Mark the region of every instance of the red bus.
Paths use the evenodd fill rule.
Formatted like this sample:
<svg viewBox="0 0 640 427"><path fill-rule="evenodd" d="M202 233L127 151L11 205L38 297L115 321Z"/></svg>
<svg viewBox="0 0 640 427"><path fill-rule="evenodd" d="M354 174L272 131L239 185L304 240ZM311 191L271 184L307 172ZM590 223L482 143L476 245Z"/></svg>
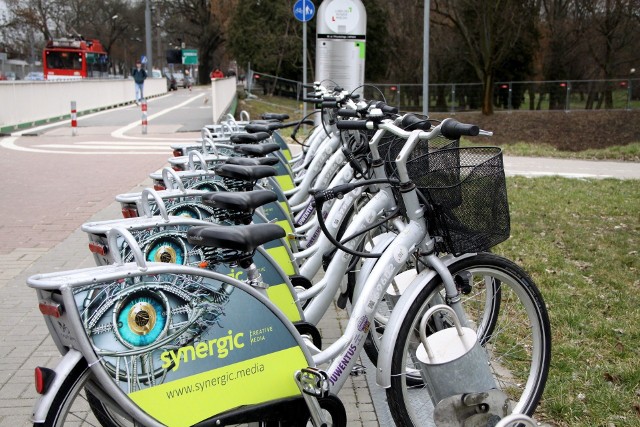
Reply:
<svg viewBox="0 0 640 427"><path fill-rule="evenodd" d="M108 73L108 60L107 55L101 44L98 40L86 40L82 38L70 39L63 39L49 40L43 52L43 66L44 78L48 80L94 78L105 77Z"/></svg>

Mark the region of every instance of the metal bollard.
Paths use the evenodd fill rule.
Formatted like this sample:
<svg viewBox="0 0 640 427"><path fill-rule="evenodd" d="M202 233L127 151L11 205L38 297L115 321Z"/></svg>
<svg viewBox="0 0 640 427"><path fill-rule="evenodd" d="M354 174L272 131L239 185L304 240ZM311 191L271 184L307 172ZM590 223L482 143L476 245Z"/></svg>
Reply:
<svg viewBox="0 0 640 427"><path fill-rule="evenodd" d="M142 134L147 134L147 103L145 99L143 99L141 104L142 114Z"/></svg>
<svg viewBox="0 0 640 427"><path fill-rule="evenodd" d="M77 118L76 101L71 101L71 118L72 136L76 136L77 134Z"/></svg>

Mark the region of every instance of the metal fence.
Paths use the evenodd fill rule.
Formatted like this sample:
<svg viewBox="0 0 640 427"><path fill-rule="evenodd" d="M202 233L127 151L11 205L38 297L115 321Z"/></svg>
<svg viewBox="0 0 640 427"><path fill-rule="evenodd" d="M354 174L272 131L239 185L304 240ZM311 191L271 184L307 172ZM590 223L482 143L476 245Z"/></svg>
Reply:
<svg viewBox="0 0 640 427"><path fill-rule="evenodd" d="M493 105L495 111L534 110L559 110L563 111L609 109L627 110L640 109L640 78L633 79L537 81L511 82L498 82L493 85ZM429 84L429 112L450 112L477 111L481 109L483 88L481 83L454 83L450 84ZM380 99L382 94L388 104L396 106L402 111L422 112L422 84L382 84L368 83L363 89L364 99ZM270 94L298 99L302 99L308 90L302 87L302 82L282 78L264 73L252 72L253 79L248 79L248 89L257 94Z"/></svg>

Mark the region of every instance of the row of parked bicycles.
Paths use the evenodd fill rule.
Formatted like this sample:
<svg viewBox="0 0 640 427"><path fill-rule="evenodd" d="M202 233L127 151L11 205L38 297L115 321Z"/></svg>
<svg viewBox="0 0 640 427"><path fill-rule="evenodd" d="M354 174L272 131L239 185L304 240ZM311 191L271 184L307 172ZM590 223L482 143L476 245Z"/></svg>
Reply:
<svg viewBox="0 0 640 427"><path fill-rule="evenodd" d="M550 324L542 296L525 270L509 260L488 251L510 236L510 220L501 150L495 147L460 146L460 137L490 136L477 126L401 113L380 101L368 101L340 88L329 90L316 83L305 99L317 106L321 122L299 143L299 127L313 124L307 119L292 123L287 115L267 114L252 122L246 113L203 128L201 141L174 145L169 167L151 174L154 186L139 193L119 194L123 218L83 224L97 267L31 276L27 284L36 290L41 312L62 357L56 368L36 367L36 387L40 395L31 419L36 426L88 425L211 426L246 424L266 426L345 426L348 418L338 394L365 352L376 367L377 384L385 389L389 408L397 426L480 426L535 425L531 418L544 389L550 361ZM342 336L327 344L316 326L334 303L350 315ZM302 146L295 156L278 130L294 126L292 138Z"/></svg>

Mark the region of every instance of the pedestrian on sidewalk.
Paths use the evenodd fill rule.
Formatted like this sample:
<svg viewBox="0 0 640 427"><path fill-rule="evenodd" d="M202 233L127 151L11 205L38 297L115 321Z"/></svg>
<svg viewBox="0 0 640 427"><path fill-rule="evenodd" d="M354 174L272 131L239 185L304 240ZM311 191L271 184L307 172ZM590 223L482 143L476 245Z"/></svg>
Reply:
<svg viewBox="0 0 640 427"><path fill-rule="evenodd" d="M141 61L136 61L136 67L131 74L134 79L135 85L135 92L136 104L140 104L144 97L143 91L144 87L144 82L147 77L147 73L142 67Z"/></svg>

